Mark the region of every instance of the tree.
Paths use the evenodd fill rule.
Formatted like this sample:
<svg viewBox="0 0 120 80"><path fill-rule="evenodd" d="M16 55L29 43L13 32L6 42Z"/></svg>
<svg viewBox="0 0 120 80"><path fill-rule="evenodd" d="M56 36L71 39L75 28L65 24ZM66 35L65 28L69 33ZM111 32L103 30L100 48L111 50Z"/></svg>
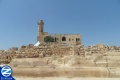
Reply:
<svg viewBox="0 0 120 80"><path fill-rule="evenodd" d="M50 36L46 36L44 39L44 42L54 42L54 38Z"/></svg>

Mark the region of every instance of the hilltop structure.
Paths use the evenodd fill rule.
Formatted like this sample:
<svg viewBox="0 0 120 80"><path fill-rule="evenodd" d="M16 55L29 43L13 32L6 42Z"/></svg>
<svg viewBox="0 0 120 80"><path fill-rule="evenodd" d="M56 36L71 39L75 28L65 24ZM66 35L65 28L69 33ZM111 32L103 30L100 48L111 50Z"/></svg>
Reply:
<svg viewBox="0 0 120 80"><path fill-rule="evenodd" d="M49 36L53 37L55 42L57 42L61 44L74 45L82 44L82 39L80 34L53 34L49 35L48 32L44 32L44 24L43 20L40 20L38 23L38 32L37 41L42 42L44 42L44 38L47 36Z"/></svg>
<svg viewBox="0 0 120 80"><path fill-rule="evenodd" d="M38 23L38 32L37 41L42 42L44 42L44 37L48 36L48 32L44 32L44 24L43 20L40 20Z"/></svg>
<svg viewBox="0 0 120 80"><path fill-rule="evenodd" d="M109 46L102 44L98 44L86 47L85 48L83 44L82 46L82 40L80 34L55 34L49 35L48 32L44 32L44 25L43 20L40 20L38 23L38 32L37 41L38 41L35 45L31 44L24 46L24 45L19 48L15 47L12 48L8 50L2 51L0 51L0 64L9 64L13 69L13 75L26 76L28 76L28 74L31 78L31 74L34 78L34 76L39 77L99 77L117 78L119 77L120 79L120 47L114 46ZM47 36L55 40L54 41L53 43L49 42L44 43L44 39ZM67 44L68 45L63 45L63 44ZM81 45L76 45L79 44Z"/></svg>

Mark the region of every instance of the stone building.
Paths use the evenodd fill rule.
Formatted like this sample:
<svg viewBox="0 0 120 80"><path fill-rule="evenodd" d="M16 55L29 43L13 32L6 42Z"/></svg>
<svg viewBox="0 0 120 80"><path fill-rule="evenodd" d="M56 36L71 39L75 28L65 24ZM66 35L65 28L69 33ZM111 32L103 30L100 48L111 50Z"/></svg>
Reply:
<svg viewBox="0 0 120 80"><path fill-rule="evenodd" d="M82 44L82 39L80 34L53 34L49 35L48 32L44 32L44 24L43 20L40 20L38 23L38 32L37 41L42 42L44 42L44 38L47 36L49 36L53 37L55 42L57 42L61 44L73 45Z"/></svg>
<svg viewBox="0 0 120 80"><path fill-rule="evenodd" d="M51 34L53 35L49 35L54 38L54 41L60 43L70 45L82 44L81 35L79 34Z"/></svg>
<svg viewBox="0 0 120 80"><path fill-rule="evenodd" d="M37 41L42 42L44 42L44 37L48 36L48 32L44 32L44 24L43 20L40 20L38 23L38 32Z"/></svg>

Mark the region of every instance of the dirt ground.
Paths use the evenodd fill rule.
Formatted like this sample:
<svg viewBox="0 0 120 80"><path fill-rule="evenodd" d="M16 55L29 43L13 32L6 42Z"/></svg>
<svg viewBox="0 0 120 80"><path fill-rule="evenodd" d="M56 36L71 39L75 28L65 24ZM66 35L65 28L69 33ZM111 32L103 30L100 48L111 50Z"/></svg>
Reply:
<svg viewBox="0 0 120 80"><path fill-rule="evenodd" d="M47 67L33 68L18 68L16 67L11 69L13 69L13 76L24 77L41 77L45 78L46 77L70 77L68 78L80 77L89 78L87 77L92 78L92 77L96 78L120 78L119 74L117 74L113 72L109 72L110 70L109 71L105 68L88 67L74 68L53 68L55 67L51 68ZM111 71L113 71L112 68Z"/></svg>
<svg viewBox="0 0 120 80"><path fill-rule="evenodd" d="M80 57L73 57L75 56L69 57L65 57L61 58L57 57L58 58L54 57L36 58L30 58L14 59L11 61L10 66L12 67L13 71L13 78L15 75L16 80L120 80L120 53L108 53L107 56L103 56L95 54L90 56L89 55L84 58Z"/></svg>
<svg viewBox="0 0 120 80"><path fill-rule="evenodd" d="M31 77L15 77L16 80L120 80L120 78L80 78L76 77L74 78L60 77L49 77L43 78L39 77L35 78Z"/></svg>

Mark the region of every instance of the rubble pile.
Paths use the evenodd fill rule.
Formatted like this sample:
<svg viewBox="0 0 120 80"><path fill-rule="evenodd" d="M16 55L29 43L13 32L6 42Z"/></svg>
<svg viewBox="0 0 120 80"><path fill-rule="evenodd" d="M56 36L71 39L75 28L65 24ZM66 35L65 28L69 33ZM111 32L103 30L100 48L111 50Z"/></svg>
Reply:
<svg viewBox="0 0 120 80"><path fill-rule="evenodd" d="M100 53L113 52L120 52L120 47L114 46L109 46L102 44L97 44L95 45L86 47L85 50L87 53L92 53L90 54L95 53Z"/></svg>
<svg viewBox="0 0 120 80"><path fill-rule="evenodd" d="M12 60L10 59L19 58L38 58L38 57L40 58L54 56L58 56L62 57L68 55L66 56L72 55L76 55L81 56L85 54L84 47L83 45L79 45L73 46L65 45L54 43L43 43L38 46L35 46L32 44L27 45L29 46L24 46L24 45L19 48L15 47L8 49L10 50L2 51L0 56L1 58L1 63L8 63Z"/></svg>

